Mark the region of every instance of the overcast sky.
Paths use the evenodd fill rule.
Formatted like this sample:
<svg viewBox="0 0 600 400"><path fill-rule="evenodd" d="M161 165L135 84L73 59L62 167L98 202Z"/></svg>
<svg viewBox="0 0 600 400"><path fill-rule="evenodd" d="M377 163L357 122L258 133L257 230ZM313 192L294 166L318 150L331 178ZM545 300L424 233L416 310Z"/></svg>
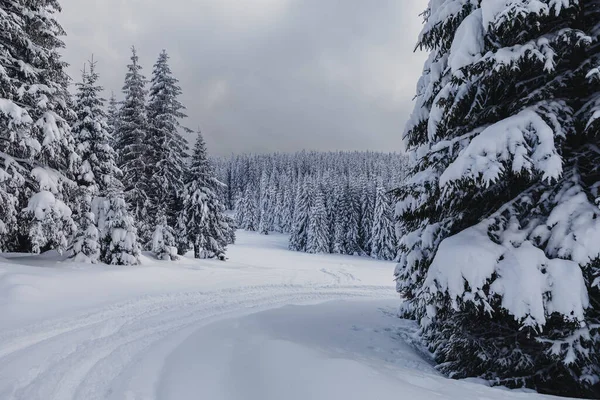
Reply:
<svg viewBox="0 0 600 400"><path fill-rule="evenodd" d="M425 0L99 0L61 0L63 12L59 18L67 33L65 59L70 64L69 75L79 80L81 67L93 52L104 89L115 91L119 99L132 44L137 47L145 75L150 78L153 63L164 47L171 57L171 66L183 89L182 101L187 107L187 127L201 129L212 153L290 151L305 149L326 150L367 150L400 151L402 127L412 108L412 99L425 56L413 50L421 25L419 14L426 6Z"/></svg>

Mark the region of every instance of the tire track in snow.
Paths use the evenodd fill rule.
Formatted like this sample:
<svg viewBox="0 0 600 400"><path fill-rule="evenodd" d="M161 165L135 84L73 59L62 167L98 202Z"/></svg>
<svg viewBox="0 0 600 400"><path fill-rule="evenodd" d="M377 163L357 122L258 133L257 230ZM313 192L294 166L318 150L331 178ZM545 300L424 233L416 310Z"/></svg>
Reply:
<svg viewBox="0 0 600 400"><path fill-rule="evenodd" d="M136 361L152 350L153 344L177 335L177 341L186 339L177 333L189 331L188 335L201 326L229 317L245 315L288 304L304 304L336 299L355 298L387 298L395 296L392 288L376 286L330 286L268 285L206 292L184 293L150 296L102 308L71 318L55 320L0 334L0 376L14 376L18 378L10 381L0 379L0 397L7 400L64 399L87 399L124 398L126 393L115 391L113 383L123 379L124 370L135 375ZM144 399L153 398L152 378L133 388L129 388L129 393L145 393ZM161 372L159 368L153 372L156 380ZM129 387L126 380L119 385Z"/></svg>

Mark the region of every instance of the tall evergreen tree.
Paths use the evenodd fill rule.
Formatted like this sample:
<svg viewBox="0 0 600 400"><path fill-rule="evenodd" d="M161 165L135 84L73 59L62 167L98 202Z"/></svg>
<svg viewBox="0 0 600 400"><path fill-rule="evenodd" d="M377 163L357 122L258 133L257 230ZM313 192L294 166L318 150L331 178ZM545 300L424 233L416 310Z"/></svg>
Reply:
<svg viewBox="0 0 600 400"><path fill-rule="evenodd" d="M346 191L347 195L347 207L345 211L346 215L345 248L346 254L355 255L359 255L362 253L359 234L360 230L360 218L361 208L359 199L360 197L360 191L355 183L353 181L348 187Z"/></svg>
<svg viewBox="0 0 600 400"><path fill-rule="evenodd" d="M333 235L332 252L336 254L348 254L346 243L346 233L348 229L349 221L348 214L349 216L349 207L347 185L338 183L334 191L334 202L332 219L333 231Z"/></svg>
<svg viewBox="0 0 600 400"><path fill-rule="evenodd" d="M531 387L547 393L600 397L600 351L598 285L600 246L600 211L597 206L599 181L596 169L599 164L597 111L598 107L599 23L599 1L431 1L425 15L426 21L418 46L432 51L417 89L417 104L404 134L405 142L412 159L412 176L398 192L398 230L402 232L400 258L396 271L398 290L405 295L404 311L419 320L424 339L433 350L441 370L457 378L477 376L496 384Z"/></svg>
<svg viewBox="0 0 600 400"><path fill-rule="evenodd" d="M98 198L94 205L93 210L95 214L99 216L99 229L102 233L102 243L100 260L105 263L113 265L136 265L140 263L141 248L137 234L137 229L128 205L125 200L122 192L119 187L111 189L105 198Z"/></svg>
<svg viewBox="0 0 600 400"><path fill-rule="evenodd" d="M75 110L77 117L72 129L73 134L77 142L77 150L80 160L76 174L78 185L87 189L92 196L106 195L108 189L119 185L121 172L116 164L116 154L110 143L110 137L107 116L103 108L104 102L100 95L103 88L97 84L99 76L96 70L96 63L92 59L89 63L89 71L84 71L81 82L76 84L77 88Z"/></svg>
<svg viewBox="0 0 600 400"><path fill-rule="evenodd" d="M145 88L146 80L142 74L136 49L132 47L131 65L129 64L123 88L124 100L119 111L119 116L116 134L116 145L118 166L123 172L124 195L127 203L131 206L135 222L142 228L140 234L144 243L149 241L151 233L148 227L148 186L146 158L148 153L147 146L147 134L148 126L145 108L146 92Z"/></svg>
<svg viewBox="0 0 600 400"><path fill-rule="evenodd" d="M264 169L260 183L260 199L259 208L260 215L258 231L262 234L267 234L274 229L274 217L272 204L273 202L274 193L269 176Z"/></svg>
<svg viewBox="0 0 600 400"><path fill-rule="evenodd" d="M64 45L61 38L65 33L55 17L60 10L59 1L49 0L42 2L7 1L2 4L0 17L0 155L0 249L16 251L42 251L50 248L63 249L74 225L68 205L70 194L74 186L71 180L76 156L74 142L67 121L72 115L67 87L68 80L59 51Z"/></svg>
<svg viewBox="0 0 600 400"><path fill-rule="evenodd" d="M154 216L159 208L166 208L167 223L174 227L179 210L178 201L182 195L184 182L188 144L178 131L182 128L179 121L186 116L183 112L185 108L178 99L182 92L177 79L174 78L168 63L169 58L167 52L163 49L154 65L147 109L148 122L147 139L147 171L151 204L150 216Z"/></svg>
<svg viewBox="0 0 600 400"><path fill-rule="evenodd" d="M368 182L366 176L362 176L360 182L360 204L359 227L359 245L362 252L366 255L371 254L372 244L373 239L372 235L372 231L374 216L374 197L372 187Z"/></svg>
<svg viewBox="0 0 600 400"><path fill-rule="evenodd" d="M231 220L225 215L225 209L218 196L218 188L223 185L216 177L214 170L208 158L206 146L202 136L199 131L194 148L189 173L186 177L183 206L179 216L179 226L184 228L189 242L194 247L194 258L216 258L224 260L226 247L233 237L232 231L234 227L230 225Z"/></svg>
<svg viewBox="0 0 600 400"><path fill-rule="evenodd" d="M116 145L116 136L118 131L119 113L119 104L115 96L114 92L112 92L108 102L107 115L107 122L108 132L110 136L110 145L114 148Z"/></svg>
<svg viewBox="0 0 600 400"><path fill-rule="evenodd" d="M177 254L176 241L174 231L168 224L166 214L163 210L159 210L156 217L157 221L156 227L152 239L152 251L159 260L178 260Z"/></svg>
<svg viewBox="0 0 600 400"><path fill-rule="evenodd" d="M244 192L243 196L240 197L238 205L236 209L236 216L238 220L238 226L242 229L249 231L255 231L259 228L256 223L257 217L256 218L257 209L253 191L248 187Z"/></svg>
<svg viewBox="0 0 600 400"><path fill-rule="evenodd" d="M381 184L378 184L376 191L376 196L373 220L372 219L371 245L371 256L379 259L388 260L393 260L396 255L396 240L394 228L392 205L391 206L389 196Z"/></svg>
<svg viewBox="0 0 600 400"><path fill-rule="evenodd" d="M307 253L329 253L329 244L330 238L329 225L327 216L327 212L325 204L324 194L319 188L315 188L309 216L308 237L306 249Z"/></svg>
<svg viewBox="0 0 600 400"><path fill-rule="evenodd" d="M311 198L310 200L311 184L309 179L305 179L302 185L298 189L295 204L296 204L293 224L289 244L289 249L297 251L306 251L308 240L308 235L310 218Z"/></svg>
<svg viewBox="0 0 600 400"><path fill-rule="evenodd" d="M106 122L99 93L103 89L96 85L98 75L95 70L95 63L90 61L89 72L84 69L82 75L82 81L76 84L77 88L75 107L76 118L71 129L77 143L77 149L80 159L75 175L79 186L76 213L78 226L72 247L74 261L81 262L98 263L100 255L100 234L96 225L96 217L91 210L94 196L98 196L99 190L98 181L102 181L103 173L110 172L105 170L103 162L107 151L113 151L108 144L108 136L106 132ZM115 170L114 157L109 157ZM106 144L106 148L101 145Z"/></svg>

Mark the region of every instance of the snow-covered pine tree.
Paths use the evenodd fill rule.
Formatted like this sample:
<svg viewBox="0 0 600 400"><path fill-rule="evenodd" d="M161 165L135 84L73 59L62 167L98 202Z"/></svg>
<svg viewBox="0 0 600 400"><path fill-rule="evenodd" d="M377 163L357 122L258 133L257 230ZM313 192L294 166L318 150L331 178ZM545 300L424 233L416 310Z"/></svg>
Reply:
<svg viewBox="0 0 600 400"><path fill-rule="evenodd" d="M186 178L183 204L183 208L179 215L179 226L184 227L189 242L193 245L195 258L216 258L224 260L227 244L232 240L234 227L230 225L231 220L225 215L225 209L219 198L217 191L219 187L223 185L217 178L208 158L206 146L202 136L199 131L191 159L191 164Z"/></svg>
<svg viewBox="0 0 600 400"><path fill-rule="evenodd" d="M393 260L396 255L397 245L396 241L392 207L389 196L380 181L377 186L374 213L372 221L371 242L371 256L375 258L386 260Z"/></svg>
<svg viewBox="0 0 600 400"><path fill-rule="evenodd" d="M336 254L348 254L346 243L346 234L349 222L348 213L349 207L347 185L339 182L334 189L334 195L331 219L333 227L333 233L332 252Z"/></svg>
<svg viewBox="0 0 600 400"><path fill-rule="evenodd" d="M156 217L157 223L152 239L152 251L159 260L178 260L176 242L173 229L168 224L166 214L163 210L159 210Z"/></svg>
<svg viewBox="0 0 600 400"><path fill-rule="evenodd" d="M250 187L247 187L242 196L240 202L239 221L238 226L242 229L249 231L255 231L259 228L256 222L257 218L258 211L254 194Z"/></svg>
<svg viewBox="0 0 600 400"><path fill-rule="evenodd" d="M372 185L369 184L367 177L363 175L360 180L360 204L359 227L359 245L362 252L366 255L372 254L372 240L373 242L372 232L374 212L374 197Z"/></svg>
<svg viewBox="0 0 600 400"><path fill-rule="evenodd" d="M110 190L105 198L98 198L98 200L93 208L94 213L99 216L99 227L102 233L101 256L100 258L102 262L113 265L136 265L140 263L141 248L137 234L134 218L133 218L120 188L115 188Z"/></svg>
<svg viewBox="0 0 600 400"><path fill-rule="evenodd" d="M78 226L72 246L72 257L74 262L91 263L97 263L100 259L101 254L100 233L96 225L96 217L92 211L92 200L90 195L80 201L84 202L80 210L81 214L78 219Z"/></svg>
<svg viewBox="0 0 600 400"><path fill-rule="evenodd" d="M124 194L127 203L131 206L136 225L144 228L139 233L143 243L149 242L152 234L151 228L154 224L150 222L147 208L148 184L146 157L148 153L147 146L147 134L148 126L145 108L145 102L146 92L145 88L146 80L142 74L136 49L132 46L131 64L127 65L128 70L126 74L125 81L122 91L125 97L120 108L116 134L117 163L123 174Z"/></svg>
<svg viewBox="0 0 600 400"><path fill-rule="evenodd" d="M95 229L96 217L91 210L94 197L106 195L107 189L120 185L118 179L120 172L116 165L115 158L115 153L110 144L110 136L108 132L107 118L103 108L103 99L99 96L103 88L96 84L99 77L96 71L96 64L93 60L89 62L89 72L84 69L81 82L76 84L77 88L75 107L76 118L71 129L77 143L77 150L80 160L75 174L79 188L78 192L79 204L77 208L79 226L74 240L73 251L73 256L76 261L84 261L94 263L98 262L100 245L99 240L99 232Z"/></svg>
<svg viewBox="0 0 600 400"><path fill-rule="evenodd" d="M355 255L359 255L363 252L360 246L359 228L361 208L360 203L360 191L356 183L357 182L351 182L346 190L347 196L347 200L346 219L345 246L346 254Z"/></svg>
<svg viewBox="0 0 600 400"><path fill-rule="evenodd" d="M116 148L116 136L118 131L119 111L119 104L113 91L111 95L108 102L107 113L107 122L108 132L110 136L110 143L111 147Z"/></svg>
<svg viewBox="0 0 600 400"><path fill-rule="evenodd" d="M182 196L184 176L187 166L186 162L188 147L187 141L179 132L182 127L179 121L187 116L182 112L185 108L178 99L182 92L177 80L173 75L168 63L169 57L166 50L162 50L155 64L153 69L147 109L148 120L146 165L149 182L149 190L150 206L149 215L152 220L158 209L165 209L167 221L170 226L175 226L179 210L179 200Z"/></svg>
<svg viewBox="0 0 600 400"><path fill-rule="evenodd" d="M330 239L329 224L325 202L325 198L321 189L317 187L314 191L309 214L308 238L306 248L306 252L311 253L330 253Z"/></svg>
<svg viewBox="0 0 600 400"><path fill-rule="evenodd" d="M116 154L110 143L110 136L106 113L103 108L104 100L99 96L103 88L97 85L98 75L95 68L96 64L94 61L89 61L89 72L83 73L83 81L77 84L77 89L75 110L77 117L72 129L77 142L77 150L80 157L79 167L76 171L76 178L79 185L87 188L92 195L106 196L108 190L120 185L120 178L121 172L116 164Z"/></svg>
<svg viewBox="0 0 600 400"><path fill-rule="evenodd" d="M246 212L246 208L244 200L244 196L239 196L236 201L234 207L235 212L234 215L236 224L241 227L243 224Z"/></svg>
<svg viewBox="0 0 600 400"><path fill-rule="evenodd" d="M284 232L285 219L284 190L280 187L281 183L278 183L276 188L273 192L274 201L273 202L273 229L278 232Z"/></svg>
<svg viewBox="0 0 600 400"><path fill-rule="evenodd" d="M225 228L225 232L226 244L230 245L231 244L235 244L237 238L236 235L236 230L238 229L238 225L236 223L235 219L231 216L224 212L223 213L223 225ZM225 211L225 207L223 205L223 211Z"/></svg>
<svg viewBox="0 0 600 400"><path fill-rule="evenodd" d="M308 240L308 235L310 216L311 201L310 201L312 186L309 179L305 178L303 182L299 185L295 202L295 207L294 220L289 241L289 246L290 250L299 251L306 251Z"/></svg>
<svg viewBox="0 0 600 400"><path fill-rule="evenodd" d="M417 89L417 103L403 137L412 159L412 177L397 192L398 231L402 233L400 244L400 261L396 270L397 288L405 297L404 312L417 318L424 338L440 363L440 369L456 378L478 376L495 384L532 387L544 392L586 397L600 397L600 350L598 330L598 292L600 213L596 203L598 198L600 155L597 150L599 2L570 0L514 1L430 0L418 46L432 51Z"/></svg>
<svg viewBox="0 0 600 400"><path fill-rule="evenodd" d="M293 222L294 211L295 203L294 204L295 196L295 187L294 182L291 178L286 175L280 187L283 187L283 199L281 223L282 223L282 233L290 233L292 228Z"/></svg>
<svg viewBox="0 0 600 400"><path fill-rule="evenodd" d="M74 186L71 181L73 164L76 160L74 143L67 120L72 116L67 88L68 80L59 51L64 45L60 37L65 34L55 15L61 10L58 1L49 0L42 2L5 2L0 13L0 35L2 42L0 49L0 204L0 249L11 251L41 251L53 248L63 250L73 227L70 210L68 206L70 192Z"/></svg>
<svg viewBox="0 0 600 400"><path fill-rule="evenodd" d="M273 197L274 193L269 175L266 170L264 170L260 182L260 217L258 231L262 234L268 235L269 232L273 230L274 221L274 217L272 204L274 200Z"/></svg>

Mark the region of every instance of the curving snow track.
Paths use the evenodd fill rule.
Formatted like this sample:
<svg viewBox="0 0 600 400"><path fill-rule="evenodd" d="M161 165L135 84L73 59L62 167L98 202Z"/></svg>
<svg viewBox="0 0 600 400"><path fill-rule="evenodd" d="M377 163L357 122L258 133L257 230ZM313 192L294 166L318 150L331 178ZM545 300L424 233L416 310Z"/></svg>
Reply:
<svg viewBox="0 0 600 400"><path fill-rule="evenodd" d="M73 317L50 321L0 334L0 377L13 377L10 381L0 378L0 398L8 400L17 399L122 399L135 393L138 398L153 399L154 385L161 372L161 361L182 341L200 327L223 318L244 315L288 304L306 304L335 299L366 298L390 298L389 287L368 286L310 287L287 285L268 285L215 291L148 296L98 309ZM143 364L152 365L152 371L145 370ZM149 358L153 359L151 363L143 363Z"/></svg>
<svg viewBox="0 0 600 400"><path fill-rule="evenodd" d="M38 267L0 263L0 315L7 323L0 326L0 400L132 399L155 399L157 383L162 373L166 358L187 338L202 327L219 320L246 315L290 304L309 304L338 299L379 299L395 297L390 279L390 264L349 257L311 256L285 251L285 238L276 236L267 238L241 233L240 244L231 248L229 263L216 263L185 260L176 269L155 264L126 271L108 268L101 270L57 262L49 259L13 258L12 262L29 265L38 263ZM239 285L243 283L265 282L269 284ZM157 279L148 280L148 275L158 275ZM56 268L40 268L54 263ZM101 296L113 287L115 292ZM355 275L362 275L366 283ZM359 262L354 267L349 261Z"/></svg>

